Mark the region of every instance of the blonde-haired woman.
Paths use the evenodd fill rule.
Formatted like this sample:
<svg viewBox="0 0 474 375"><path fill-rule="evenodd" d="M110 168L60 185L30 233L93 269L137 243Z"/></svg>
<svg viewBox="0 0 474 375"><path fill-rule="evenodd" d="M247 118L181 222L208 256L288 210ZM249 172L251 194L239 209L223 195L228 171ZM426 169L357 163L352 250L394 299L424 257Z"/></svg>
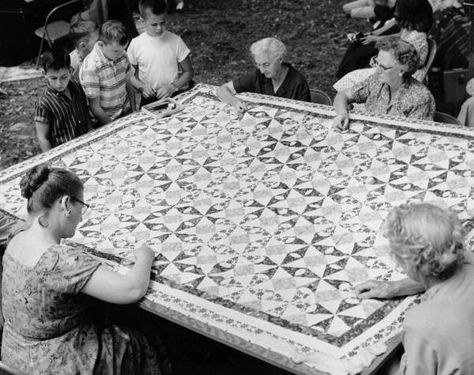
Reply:
<svg viewBox="0 0 474 375"><path fill-rule="evenodd" d="M250 92L304 101L311 101L310 93L308 84L303 75L289 64L284 61L287 51L286 46L277 38L269 37L254 42L250 47L250 52L256 66L254 71L240 76L231 81L224 84L217 89L217 96L224 102L235 107L239 111L245 111L247 108L246 104L235 96L237 93L246 92Z"/></svg>
<svg viewBox="0 0 474 375"><path fill-rule="evenodd" d="M422 284L427 289L423 302L410 310L405 317L403 342L405 353L402 358L399 374L412 375L444 375L453 374L466 375L474 373L474 257L472 253L465 253L463 228L455 214L448 210L426 203L402 205L393 209L388 215L385 235L389 241L391 253L397 263L405 272L409 278Z"/></svg>

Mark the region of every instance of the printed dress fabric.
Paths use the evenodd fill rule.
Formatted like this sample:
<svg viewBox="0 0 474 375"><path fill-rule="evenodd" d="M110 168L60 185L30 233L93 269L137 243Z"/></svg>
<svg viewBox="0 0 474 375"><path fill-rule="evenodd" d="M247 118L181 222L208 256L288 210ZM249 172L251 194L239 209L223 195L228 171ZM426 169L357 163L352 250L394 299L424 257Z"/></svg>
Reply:
<svg viewBox="0 0 474 375"><path fill-rule="evenodd" d="M93 299L80 292L100 265L98 260L71 246L53 245L43 254L36 265L31 268L19 262L6 251L3 260L3 312L5 320L2 347L2 361L28 374L161 374L159 358L146 338L137 331L117 325L102 326L94 321L89 314Z"/></svg>
<svg viewBox="0 0 474 375"><path fill-rule="evenodd" d="M426 87L421 83L410 76L393 95L389 86L380 80L380 74L377 73L370 76L365 80L355 85L351 88L351 97L355 103L365 103L366 111L373 114L386 114L432 121L435 108L434 98Z"/></svg>

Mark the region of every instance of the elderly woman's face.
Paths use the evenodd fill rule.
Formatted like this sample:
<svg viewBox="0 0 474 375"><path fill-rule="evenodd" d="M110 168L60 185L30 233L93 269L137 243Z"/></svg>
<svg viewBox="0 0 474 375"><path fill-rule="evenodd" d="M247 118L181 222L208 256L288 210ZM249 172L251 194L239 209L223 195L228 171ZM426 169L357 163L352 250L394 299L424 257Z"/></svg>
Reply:
<svg viewBox="0 0 474 375"><path fill-rule="evenodd" d="M266 78L270 78L275 77L276 73L278 73L281 68L281 62L279 58L273 57L266 53L255 55L253 56L255 64L262 74L264 74Z"/></svg>
<svg viewBox="0 0 474 375"><path fill-rule="evenodd" d="M406 70L405 66L401 65L395 58L391 52L387 51L379 51L378 55L374 60L375 67L380 75L380 80L385 83L396 83L401 81L403 74Z"/></svg>

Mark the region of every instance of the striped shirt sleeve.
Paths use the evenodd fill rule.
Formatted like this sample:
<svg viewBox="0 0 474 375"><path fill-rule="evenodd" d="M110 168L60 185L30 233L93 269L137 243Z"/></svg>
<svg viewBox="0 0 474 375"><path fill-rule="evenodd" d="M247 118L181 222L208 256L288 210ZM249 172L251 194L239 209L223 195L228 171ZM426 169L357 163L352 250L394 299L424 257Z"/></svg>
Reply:
<svg viewBox="0 0 474 375"><path fill-rule="evenodd" d="M44 106L41 102L37 102L35 106L34 117L34 122L49 124L51 123L51 118L50 113Z"/></svg>

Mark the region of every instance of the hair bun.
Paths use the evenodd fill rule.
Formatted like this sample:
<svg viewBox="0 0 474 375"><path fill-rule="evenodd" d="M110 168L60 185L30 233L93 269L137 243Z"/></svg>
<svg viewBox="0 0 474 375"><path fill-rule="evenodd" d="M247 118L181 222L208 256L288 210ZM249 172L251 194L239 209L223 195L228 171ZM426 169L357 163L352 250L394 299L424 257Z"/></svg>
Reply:
<svg viewBox="0 0 474 375"><path fill-rule="evenodd" d="M40 165L34 167L27 172L25 176L23 176L20 182L21 195L28 200L32 196L33 192L37 190L48 178L50 170L49 165Z"/></svg>

